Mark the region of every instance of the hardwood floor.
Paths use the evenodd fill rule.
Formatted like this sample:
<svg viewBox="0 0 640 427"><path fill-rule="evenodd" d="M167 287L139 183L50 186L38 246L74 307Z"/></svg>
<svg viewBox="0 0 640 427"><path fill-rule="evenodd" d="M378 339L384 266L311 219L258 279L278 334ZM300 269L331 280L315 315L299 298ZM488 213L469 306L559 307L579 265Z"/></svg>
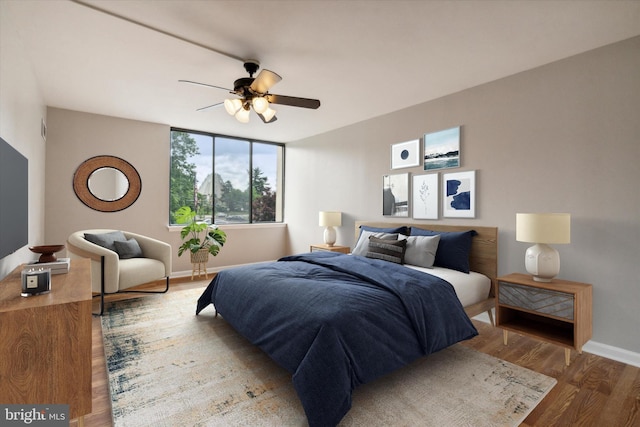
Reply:
<svg viewBox="0 0 640 427"><path fill-rule="evenodd" d="M564 365L564 349L512 333L509 337L509 346L504 346L502 340L502 330L476 320L473 321L481 335L462 344L477 350L555 378L559 382L538 406L529 415L520 426L605 426L609 427L640 426L640 368L635 367L591 354L572 351L570 367ZM110 400L100 320L95 316L93 323L93 412L85 417L85 425L89 427L108 427L112 425ZM171 284L170 292L196 287L205 287L209 280ZM111 296L110 300L131 298L141 296L136 294ZM77 423L73 421L70 425L75 427Z"/></svg>
<svg viewBox="0 0 640 427"><path fill-rule="evenodd" d="M640 426L640 368L629 365L584 352L580 354L572 350L570 367L564 366L564 348L512 333L509 334L509 346L504 346L502 340L502 330L474 320L481 335L463 344L477 350L555 378L559 382L525 420L522 426Z"/></svg>

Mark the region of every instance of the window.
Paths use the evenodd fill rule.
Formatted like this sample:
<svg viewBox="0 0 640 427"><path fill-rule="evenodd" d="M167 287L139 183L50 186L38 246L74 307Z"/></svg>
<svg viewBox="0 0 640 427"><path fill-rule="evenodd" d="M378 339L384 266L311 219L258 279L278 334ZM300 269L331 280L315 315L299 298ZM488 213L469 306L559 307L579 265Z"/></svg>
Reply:
<svg viewBox="0 0 640 427"><path fill-rule="evenodd" d="M170 207L169 224L175 224L174 213L181 206L189 206L197 212L199 220L216 224L282 222L283 192L284 144L279 144L176 129L171 129Z"/></svg>

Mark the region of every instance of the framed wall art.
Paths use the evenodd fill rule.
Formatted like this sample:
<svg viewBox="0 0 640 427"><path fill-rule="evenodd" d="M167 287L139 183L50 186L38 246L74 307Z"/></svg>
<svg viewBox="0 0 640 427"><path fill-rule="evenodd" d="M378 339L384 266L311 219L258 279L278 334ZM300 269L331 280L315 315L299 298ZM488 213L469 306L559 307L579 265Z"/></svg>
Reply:
<svg viewBox="0 0 640 427"><path fill-rule="evenodd" d="M424 135L424 170L430 170L460 167L460 134L461 126L448 129Z"/></svg>
<svg viewBox="0 0 640 427"><path fill-rule="evenodd" d="M476 197L475 180L475 171L460 172L443 174L443 217L475 218L475 201Z"/></svg>
<svg viewBox="0 0 640 427"><path fill-rule="evenodd" d="M400 174L388 175L383 176L383 215L386 216L409 217L409 174L407 173Z"/></svg>
<svg viewBox="0 0 640 427"><path fill-rule="evenodd" d="M420 139L409 141L391 145L391 169L395 169L419 166L420 162Z"/></svg>
<svg viewBox="0 0 640 427"><path fill-rule="evenodd" d="M439 194L438 177L438 173L433 174L413 175L412 190L412 197L413 219L438 219Z"/></svg>

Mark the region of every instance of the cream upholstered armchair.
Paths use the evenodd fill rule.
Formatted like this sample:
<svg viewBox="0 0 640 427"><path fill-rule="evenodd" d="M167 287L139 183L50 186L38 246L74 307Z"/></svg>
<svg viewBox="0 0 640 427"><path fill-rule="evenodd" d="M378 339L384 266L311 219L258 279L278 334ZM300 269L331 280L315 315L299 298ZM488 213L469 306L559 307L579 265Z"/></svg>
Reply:
<svg viewBox="0 0 640 427"><path fill-rule="evenodd" d="M70 258L90 258L92 266L92 291L100 295L100 312L95 314L103 315L104 307L104 294L123 292L164 293L169 289L169 277L171 273L171 246L164 242L145 236L125 231L106 229L93 229L74 232L67 239L67 253ZM166 286L164 290L157 291L126 290L139 285L157 281L166 278Z"/></svg>

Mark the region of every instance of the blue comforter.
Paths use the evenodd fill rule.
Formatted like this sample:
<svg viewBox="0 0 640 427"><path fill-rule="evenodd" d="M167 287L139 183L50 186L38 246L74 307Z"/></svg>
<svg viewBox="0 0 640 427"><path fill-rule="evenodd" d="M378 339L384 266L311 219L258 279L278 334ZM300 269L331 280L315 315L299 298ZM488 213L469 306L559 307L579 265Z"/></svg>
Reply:
<svg viewBox="0 0 640 427"><path fill-rule="evenodd" d="M220 271L199 299L196 314L210 304L239 332L292 374L294 386L303 406L310 426L336 426L350 409L352 392L356 387L397 369L418 358L477 335L477 331L466 314L450 284L442 279L385 261L328 252L315 252L283 258L275 262L252 265Z"/></svg>

